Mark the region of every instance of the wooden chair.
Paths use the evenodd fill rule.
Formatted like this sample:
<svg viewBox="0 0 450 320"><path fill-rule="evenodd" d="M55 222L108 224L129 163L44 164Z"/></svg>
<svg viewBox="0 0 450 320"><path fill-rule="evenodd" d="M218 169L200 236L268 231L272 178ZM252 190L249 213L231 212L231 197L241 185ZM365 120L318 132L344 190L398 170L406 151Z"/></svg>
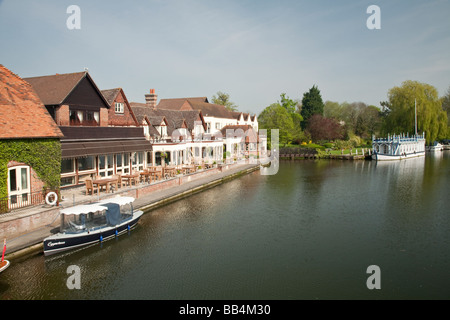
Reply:
<svg viewBox="0 0 450 320"><path fill-rule="evenodd" d="M94 195L94 189L93 182L91 178L86 178L85 182L86 190L86 195L88 195L88 193L92 193L90 194ZM99 187L97 187L97 193L99 193Z"/></svg>
<svg viewBox="0 0 450 320"><path fill-rule="evenodd" d="M126 181L123 181L121 175L114 175L116 176L112 176L118 179L118 185L121 189L123 187L121 186L126 186Z"/></svg>

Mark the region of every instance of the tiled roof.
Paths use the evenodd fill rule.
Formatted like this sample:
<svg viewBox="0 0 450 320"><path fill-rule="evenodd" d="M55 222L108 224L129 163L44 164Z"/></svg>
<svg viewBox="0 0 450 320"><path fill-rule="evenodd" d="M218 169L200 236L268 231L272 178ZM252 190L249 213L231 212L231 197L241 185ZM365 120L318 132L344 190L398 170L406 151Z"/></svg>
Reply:
<svg viewBox="0 0 450 320"><path fill-rule="evenodd" d="M59 74L43 76L24 78L24 80L31 84L45 105L57 105L62 104L64 100L88 72L83 71L83 72L63 74Z"/></svg>
<svg viewBox="0 0 450 320"><path fill-rule="evenodd" d="M234 119L233 113L230 111L224 106L210 103L200 102L195 102L189 101L193 109L193 110L197 110L201 111L204 117L208 117L207 116L211 117L222 118Z"/></svg>
<svg viewBox="0 0 450 320"><path fill-rule="evenodd" d="M221 129L221 133L224 138L228 137L227 136L227 130L233 130L232 133L233 133L232 137L239 137L243 133L245 137L245 141L246 143L253 142L257 142L259 141L259 137L251 125L226 125Z"/></svg>
<svg viewBox="0 0 450 320"><path fill-rule="evenodd" d="M141 103L131 102L130 105L140 124L145 117L149 119L155 119L158 117L164 117L167 121L168 125L167 132L170 136L174 130L183 127L184 122L189 130L191 131L194 129L195 121L201 121L204 126L204 122L202 119L202 115L200 111L193 110L191 111L183 111L164 109L154 109L150 107L145 103ZM152 125L154 125L151 120Z"/></svg>
<svg viewBox="0 0 450 320"><path fill-rule="evenodd" d="M31 86L31 85L2 65L0 65L0 139L27 138L55 138L63 136L60 130Z"/></svg>
<svg viewBox="0 0 450 320"><path fill-rule="evenodd" d="M157 106L157 109L176 110L180 110L182 106L186 101L186 100L193 103L207 103L208 101L207 97L193 97L191 98L183 98L165 99L161 99Z"/></svg>
<svg viewBox="0 0 450 320"><path fill-rule="evenodd" d="M108 103L111 106L121 89L122 88L115 88L113 89L101 90L101 92L103 95L105 99Z"/></svg>

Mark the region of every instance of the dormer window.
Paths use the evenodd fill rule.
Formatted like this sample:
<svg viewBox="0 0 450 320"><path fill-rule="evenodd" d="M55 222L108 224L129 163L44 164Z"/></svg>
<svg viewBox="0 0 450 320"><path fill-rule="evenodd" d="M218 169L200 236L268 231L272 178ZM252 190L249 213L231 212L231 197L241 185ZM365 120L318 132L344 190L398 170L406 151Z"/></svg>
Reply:
<svg viewBox="0 0 450 320"><path fill-rule="evenodd" d="M122 103L116 102L115 105L115 113L118 113L123 114L124 112L124 103Z"/></svg>

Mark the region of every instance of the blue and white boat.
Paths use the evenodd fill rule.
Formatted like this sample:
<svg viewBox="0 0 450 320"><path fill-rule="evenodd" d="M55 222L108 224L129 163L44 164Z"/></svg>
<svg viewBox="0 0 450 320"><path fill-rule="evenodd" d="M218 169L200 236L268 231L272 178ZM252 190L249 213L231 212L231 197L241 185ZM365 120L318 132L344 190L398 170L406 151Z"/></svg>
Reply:
<svg viewBox="0 0 450 320"><path fill-rule="evenodd" d="M380 161L399 160L425 156L425 142L426 144L425 133L418 135L417 132L417 106L415 100L414 112L415 110L415 135L411 136L403 134L399 135L390 135L386 138L376 139L373 135L372 142L372 159Z"/></svg>
<svg viewBox="0 0 450 320"><path fill-rule="evenodd" d="M143 213L141 210L133 210L132 203L136 200L132 197L118 197L106 199L92 204L82 205L66 208L61 210L61 221L60 232L44 239L44 254L48 255L88 245L98 243L113 238L130 230L135 227Z"/></svg>
<svg viewBox="0 0 450 320"><path fill-rule="evenodd" d="M403 135L393 135L383 139L377 139L373 138L372 143L373 148L372 159L380 161L401 160L410 158L419 157L425 156L425 135L424 133L421 135L415 135L411 137Z"/></svg>

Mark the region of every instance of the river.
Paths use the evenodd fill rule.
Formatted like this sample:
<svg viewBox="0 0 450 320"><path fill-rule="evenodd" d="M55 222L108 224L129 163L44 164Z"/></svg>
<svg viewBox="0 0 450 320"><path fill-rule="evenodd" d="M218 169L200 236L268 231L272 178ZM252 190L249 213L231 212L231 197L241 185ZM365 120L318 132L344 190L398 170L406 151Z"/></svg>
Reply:
<svg viewBox="0 0 450 320"><path fill-rule="evenodd" d="M396 162L318 160L282 161L277 175L263 175L257 171L147 213L141 219L137 228L119 238L83 249L45 258L42 254L17 259L0 277L0 299L270 299L450 299L450 152L446 151L435 156ZM80 289L69 289L67 268L73 264L80 269ZM366 269L373 265L378 266L377 281L381 289L369 289L367 283L372 274Z"/></svg>

